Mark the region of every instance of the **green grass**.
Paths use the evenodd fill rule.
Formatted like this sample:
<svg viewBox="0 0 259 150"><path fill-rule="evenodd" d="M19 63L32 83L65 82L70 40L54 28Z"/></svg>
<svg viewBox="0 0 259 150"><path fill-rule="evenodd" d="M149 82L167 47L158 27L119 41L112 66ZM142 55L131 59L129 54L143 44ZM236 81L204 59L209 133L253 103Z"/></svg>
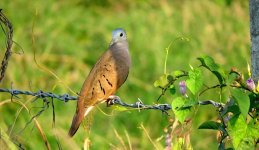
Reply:
<svg viewBox="0 0 259 150"><path fill-rule="evenodd" d="M139 98L146 104L154 104L161 91L153 86L153 82L164 72L165 49L173 40L180 36L188 37L190 41L177 41L169 52L167 66L168 71L181 69L185 70L189 69L189 64L198 64L196 57L206 54L211 56L228 71L234 65L242 71L246 71L246 66L250 59L250 48L248 2L238 1L229 1L225 3L219 0L215 1L198 0L194 2L190 0L169 2L165 1L158 2L150 0L145 0L134 2L127 0L122 2L102 1L85 1L81 0L71 1L61 1L57 2L53 0L27 2L23 0L3 0L1 8L13 24L14 30L14 40L22 47L24 54L16 54L22 50L18 45L14 45L14 52L10 60L5 79L0 87L9 88L12 82L14 88L35 91L39 90L50 91L61 94L66 93L72 94L66 87L64 83L75 92L79 92L84 80L97 59L106 49L111 39L111 32L114 28L121 27L125 28L127 32L132 60L132 67L127 81L117 93L125 102L134 103ZM157 111L131 111L121 112L115 111L115 115L107 116L96 108L92 114L92 124L89 138L91 142L91 149L109 148L114 149L124 149L120 137L128 149L127 133L133 149L156 149L139 125L143 124L153 142L162 150L165 146L165 139L155 140L164 135L163 129L167 127L169 118ZM81 126L74 139L67 139L66 137L76 106L76 102L63 103L55 100L56 128L52 130L52 112L51 107L37 118L53 149L58 149L54 132L58 137L63 149L81 149L88 134ZM217 120L217 113L211 106L207 108L201 106L193 117L193 124L191 132L191 143L194 149L205 149L209 146L216 150L216 133L196 129L204 120ZM20 132L30 119L30 115L23 109L14 126L12 136L29 149L44 149L44 144L37 130L32 122L23 132ZM0 130L8 134L21 106L13 102L0 106ZM37 62L52 71L61 79L62 83L52 75L38 67L34 61L34 49ZM27 104L33 115L41 109L33 107L42 106L42 101ZM99 104L101 110L111 115L113 108L106 108L104 104ZM174 99L167 94L160 102L169 103ZM1 34L1 53L0 58L2 59L4 51L3 37ZM10 98L8 94L1 93L0 102ZM25 102L32 97L21 97L20 101ZM219 97L211 97L216 101ZM36 39L32 44L32 37ZM114 133L116 129L119 136ZM207 113L209 109L211 113Z"/></svg>

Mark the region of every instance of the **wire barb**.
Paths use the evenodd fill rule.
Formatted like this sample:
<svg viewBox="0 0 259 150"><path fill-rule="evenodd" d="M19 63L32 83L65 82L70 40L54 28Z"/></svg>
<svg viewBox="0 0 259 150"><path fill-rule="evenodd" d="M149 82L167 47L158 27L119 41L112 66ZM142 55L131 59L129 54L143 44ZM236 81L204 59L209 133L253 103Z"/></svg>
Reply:
<svg viewBox="0 0 259 150"><path fill-rule="evenodd" d="M109 106L114 105L118 105L126 107L135 108L139 109L140 110L145 109L149 109L160 110L162 112L167 114L168 116L168 114L167 110L168 111L172 109L170 105L168 104L158 104L150 105L146 105L139 99L140 100L132 104L128 104L124 102L117 96L115 97L114 98L109 100L108 105Z"/></svg>
<svg viewBox="0 0 259 150"><path fill-rule="evenodd" d="M224 104L223 103L219 103L212 100L205 100L203 101L199 101L198 104L201 105L209 105L210 104L217 108L223 108L224 106Z"/></svg>

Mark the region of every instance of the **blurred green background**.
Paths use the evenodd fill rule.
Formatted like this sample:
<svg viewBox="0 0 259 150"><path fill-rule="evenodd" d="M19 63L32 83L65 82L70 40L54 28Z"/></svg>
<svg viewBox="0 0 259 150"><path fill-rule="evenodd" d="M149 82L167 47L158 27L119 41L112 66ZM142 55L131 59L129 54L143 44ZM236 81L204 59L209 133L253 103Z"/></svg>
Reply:
<svg viewBox="0 0 259 150"><path fill-rule="evenodd" d="M13 53L11 57L4 81L1 84L1 88L10 88L12 82L14 88L24 90L39 91L37 90L50 91L60 94L66 93L74 95L66 86L76 93L80 91L82 84L95 62L108 46L111 39L111 31L118 27L126 28L132 59L132 67L127 81L117 93L125 102L135 103L139 97L145 104L154 104L161 91L153 86L153 82L163 74L163 66L165 58L165 48L175 39L181 36L188 37L190 41L177 41L170 50L168 58L168 71L179 70L189 70L189 64L194 66L198 64L196 57L206 54L212 56L219 64L223 65L226 71L235 66L242 71L246 71L246 66L250 59L249 12L248 1L238 0L163 0L159 1L153 0L141 0L137 1L127 0L122 1L102 0L76 0L72 1L66 0L61 1L49 0L26 1L22 0L1 0L1 8L12 23L14 28L14 41L19 44L14 44ZM130 143L133 149L156 149L145 133L140 127L142 123L153 142L162 150L165 146L164 130L168 125L169 117L157 111L152 110L140 111L116 111L112 108L108 108L103 104L99 104L100 109L95 109L87 122L92 123L90 133L91 149L125 149L129 149L128 143ZM55 129L52 128L52 108L50 107L41 115L37 118L53 149L58 149L57 140L63 149L82 149L88 134L87 130L81 126L74 138L69 140L66 136L76 107L76 102L70 102L66 103L55 100L55 106L56 120ZM44 143L33 123L23 130L30 118L26 110L20 110L21 106L15 103L0 104L0 128L4 138L8 139L10 131L13 139L28 149L45 149ZM217 148L216 132L197 129L198 125L207 120L217 120L217 112L212 106L198 108L196 113L192 116L191 143L194 149ZM39 111L42 104L41 100L31 103L32 97L24 96L19 99L30 107L30 112L33 116ZM4 40L4 34L1 30L0 48L2 61L5 48ZM34 50L37 63L44 66L56 74L60 79L55 78L52 74L38 66L34 60ZM173 97L168 94L159 101L165 103L172 103ZM0 102L10 99L10 94L0 93ZM209 98L217 101L219 97L212 93ZM213 85L210 80L209 84Z"/></svg>

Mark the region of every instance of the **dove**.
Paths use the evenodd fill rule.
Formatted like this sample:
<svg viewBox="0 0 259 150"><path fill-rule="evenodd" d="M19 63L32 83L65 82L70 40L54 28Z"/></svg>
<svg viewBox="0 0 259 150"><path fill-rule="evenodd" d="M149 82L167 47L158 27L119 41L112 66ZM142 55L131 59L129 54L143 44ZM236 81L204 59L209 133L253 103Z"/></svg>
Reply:
<svg viewBox="0 0 259 150"><path fill-rule="evenodd" d="M83 120L92 109L99 103L106 102L110 99L114 98L116 92L126 80L128 76L131 64L131 60L128 45L127 36L125 30L121 28L118 28L112 31L112 39L109 46L108 50L103 53L90 72L83 85L80 92L78 98L76 111L72 121L72 123L68 134L71 138L76 133L80 125Z"/></svg>

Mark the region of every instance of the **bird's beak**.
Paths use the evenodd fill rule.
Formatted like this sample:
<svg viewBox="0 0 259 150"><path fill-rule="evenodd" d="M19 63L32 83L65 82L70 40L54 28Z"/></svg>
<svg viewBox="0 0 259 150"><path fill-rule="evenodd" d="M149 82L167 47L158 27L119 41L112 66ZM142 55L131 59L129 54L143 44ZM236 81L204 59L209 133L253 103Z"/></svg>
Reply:
<svg viewBox="0 0 259 150"><path fill-rule="evenodd" d="M118 39L112 39L112 42L111 40L110 45L112 45L118 41Z"/></svg>

